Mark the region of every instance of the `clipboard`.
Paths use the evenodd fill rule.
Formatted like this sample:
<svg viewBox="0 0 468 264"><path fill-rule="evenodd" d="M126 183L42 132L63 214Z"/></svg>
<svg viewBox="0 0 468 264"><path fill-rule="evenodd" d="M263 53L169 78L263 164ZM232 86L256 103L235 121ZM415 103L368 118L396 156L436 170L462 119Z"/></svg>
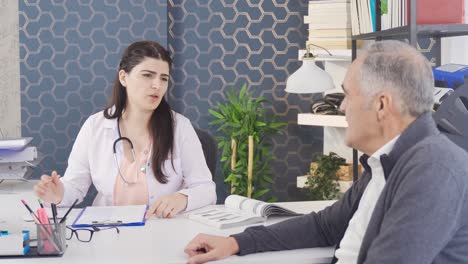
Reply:
<svg viewBox="0 0 468 264"><path fill-rule="evenodd" d="M146 218L145 217L148 206L146 205L131 205L129 206L92 206L83 208L72 224L73 228L97 227L116 226L144 226L146 222Z"/></svg>

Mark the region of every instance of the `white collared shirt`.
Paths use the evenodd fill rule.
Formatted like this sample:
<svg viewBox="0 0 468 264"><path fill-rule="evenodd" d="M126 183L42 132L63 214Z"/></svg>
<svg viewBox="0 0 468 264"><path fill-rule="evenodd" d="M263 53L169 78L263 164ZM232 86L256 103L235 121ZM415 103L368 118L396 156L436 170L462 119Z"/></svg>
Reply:
<svg viewBox="0 0 468 264"><path fill-rule="evenodd" d="M68 161L68 166L62 180L65 187L64 197L60 205L71 205L75 199L83 199L89 187L93 182L98 192L93 205L105 206L112 205L115 183L118 173L113 151L113 143L119 136L117 125L117 119L106 119L102 111L89 117L82 127L76 139ZM146 173L150 206L160 196L178 192L188 196L187 211L207 205L216 203L216 187L206 162L200 141L193 127L188 119L180 114L173 112L174 124L173 169L170 158L164 162L163 171L169 181L165 184L159 183L154 176L152 169L148 169ZM118 161L122 160L122 148L117 148L116 153Z"/></svg>
<svg viewBox="0 0 468 264"><path fill-rule="evenodd" d="M369 157L367 161L372 173L372 177L365 190L359 203L358 208L351 219L340 244L340 248L336 250L335 255L339 264L348 263L357 263L358 254L366 231L377 201L386 183L382 165L380 159L380 155L389 154L393 148L395 143L399 137L399 135L388 142Z"/></svg>

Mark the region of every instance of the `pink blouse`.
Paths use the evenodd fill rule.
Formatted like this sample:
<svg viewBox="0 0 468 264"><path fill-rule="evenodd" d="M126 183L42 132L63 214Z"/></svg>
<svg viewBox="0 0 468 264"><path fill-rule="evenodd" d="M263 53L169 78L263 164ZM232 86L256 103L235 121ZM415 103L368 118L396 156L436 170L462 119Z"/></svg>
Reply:
<svg viewBox="0 0 468 264"><path fill-rule="evenodd" d="M114 205L118 206L131 205L144 205L149 203L149 198L146 174L141 169L149 170L151 169L148 165L147 167L149 155L149 148L148 148L140 153L135 153L136 157L136 161L131 162L123 155L123 159L120 165L120 172L128 183L125 182L119 172L116 178L114 189ZM138 181L137 178L137 172L138 174Z"/></svg>

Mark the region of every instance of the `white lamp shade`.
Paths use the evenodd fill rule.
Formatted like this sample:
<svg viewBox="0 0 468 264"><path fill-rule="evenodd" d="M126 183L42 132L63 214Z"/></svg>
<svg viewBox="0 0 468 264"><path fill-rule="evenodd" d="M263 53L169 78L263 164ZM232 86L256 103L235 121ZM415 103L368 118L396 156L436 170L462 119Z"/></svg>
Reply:
<svg viewBox="0 0 468 264"><path fill-rule="evenodd" d="M334 88L334 84L332 79L330 75L315 64L315 60L311 59L304 59L302 66L287 79L286 87L285 91L289 93L305 94L310 93L321 93L327 90Z"/></svg>

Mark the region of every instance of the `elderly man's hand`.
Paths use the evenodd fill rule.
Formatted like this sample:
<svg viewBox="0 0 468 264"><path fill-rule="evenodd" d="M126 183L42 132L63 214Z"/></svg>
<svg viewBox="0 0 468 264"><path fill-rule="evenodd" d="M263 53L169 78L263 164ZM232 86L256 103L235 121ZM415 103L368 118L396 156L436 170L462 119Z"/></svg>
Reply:
<svg viewBox="0 0 468 264"><path fill-rule="evenodd" d="M198 234L193 240L189 242L185 249L185 253L189 255L188 263L192 264L196 264L203 263L214 260L218 260L235 254L239 252L239 246L236 240L232 237L227 237L215 236L204 234Z"/></svg>

